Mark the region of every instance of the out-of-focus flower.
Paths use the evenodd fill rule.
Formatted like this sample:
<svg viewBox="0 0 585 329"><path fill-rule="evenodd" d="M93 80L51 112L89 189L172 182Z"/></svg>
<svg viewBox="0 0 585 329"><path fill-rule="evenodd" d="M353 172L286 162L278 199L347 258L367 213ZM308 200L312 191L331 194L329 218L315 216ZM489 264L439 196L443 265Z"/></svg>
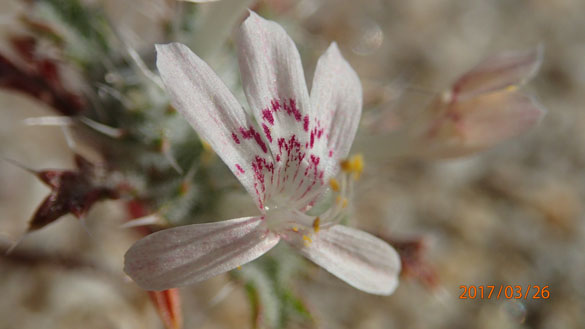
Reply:
<svg viewBox="0 0 585 329"><path fill-rule="evenodd" d="M545 111L534 99L519 92L518 88L522 86L536 74L542 62L542 47L527 51L501 53L488 58L458 79L448 91L437 97L418 122L413 123L414 149L421 156L444 158L461 156L483 150L523 133L540 121Z"/></svg>
<svg viewBox="0 0 585 329"><path fill-rule="evenodd" d="M361 115L362 93L359 79L333 43L318 62L310 96L307 89L299 54L293 42L278 24L265 20L251 12L239 31L238 43L240 71L251 114L245 112L232 94L211 69L185 46L177 43L157 46L157 66L174 104L204 140L208 141L254 199L260 212L259 216L238 218L220 222L190 225L160 231L138 241L126 254L125 270L143 289L160 290L195 283L230 270L255 259L268 251L282 239L298 249L300 253L351 285L366 292L385 295L394 292L400 267L400 260L395 250L383 241L365 232L339 225L336 207L316 217L307 213L330 186L334 190L341 188L333 178L339 170L339 164L348 154ZM362 162L356 159L347 163L348 169L359 173Z"/></svg>

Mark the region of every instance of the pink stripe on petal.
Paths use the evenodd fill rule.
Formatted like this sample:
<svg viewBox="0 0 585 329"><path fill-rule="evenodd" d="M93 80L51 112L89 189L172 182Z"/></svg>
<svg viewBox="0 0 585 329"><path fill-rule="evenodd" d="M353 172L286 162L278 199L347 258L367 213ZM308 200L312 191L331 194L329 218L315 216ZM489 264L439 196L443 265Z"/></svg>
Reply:
<svg viewBox="0 0 585 329"><path fill-rule="evenodd" d="M307 166L300 158L305 156L301 146L308 142L308 126L311 116L311 108L302 65L299 54L294 43L282 28L276 23L266 20L251 12L240 28L237 39L238 55L243 86L250 107L263 132L262 137L267 140L267 147L272 155L276 166L281 168L280 173L274 179L274 187L279 186L296 171L298 166ZM272 185L271 181L265 180L265 184ZM267 185L266 190L272 190Z"/></svg>

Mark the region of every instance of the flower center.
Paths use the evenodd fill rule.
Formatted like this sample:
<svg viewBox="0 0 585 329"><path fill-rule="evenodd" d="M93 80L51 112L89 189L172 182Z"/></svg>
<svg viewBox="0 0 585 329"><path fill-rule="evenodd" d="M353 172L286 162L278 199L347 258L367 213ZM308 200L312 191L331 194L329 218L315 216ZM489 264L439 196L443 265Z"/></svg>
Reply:
<svg viewBox="0 0 585 329"><path fill-rule="evenodd" d="M297 234L303 237L304 243L308 245L312 243L313 237L322 229L326 229L343 221L347 216L348 200L352 199L354 182L359 178L364 166L362 155L357 155L341 162L341 172L338 177L330 179L329 184L330 189L328 195L323 196L321 200L311 209L297 210L291 204L279 203L279 199L272 200L273 206L265 206L265 213L266 224L269 229L280 234L285 235Z"/></svg>

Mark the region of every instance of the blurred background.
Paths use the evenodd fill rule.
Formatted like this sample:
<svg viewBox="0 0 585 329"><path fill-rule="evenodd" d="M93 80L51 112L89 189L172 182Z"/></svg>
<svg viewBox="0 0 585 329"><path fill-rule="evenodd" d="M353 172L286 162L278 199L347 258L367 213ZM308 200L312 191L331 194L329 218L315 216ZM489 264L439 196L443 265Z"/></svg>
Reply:
<svg viewBox="0 0 585 329"><path fill-rule="evenodd" d="M364 115L353 152L366 154L366 169L356 188L349 224L386 237L401 253L405 267L398 290L389 297L372 296L356 290L310 263L292 255L286 262L303 269L292 273L287 285L302 305L295 314L284 316L272 309L279 299L259 298L267 302L256 306L250 287L245 280L226 274L180 291L185 328L557 328L581 328L585 327L585 223L583 205L585 198L585 113L582 109L585 102L585 2L579 0L469 1L446 0L374 1L302 0L229 1L197 4L171 1L83 1L83 5L98 11L120 39L112 48L131 49L152 69L155 43L178 40L188 44L214 67L231 89L243 100L231 32L246 15L247 6L282 25L298 46L309 82L319 55L334 41L361 78L364 91ZM148 295L122 274L123 254L143 233L118 227L128 218L126 200L108 200L94 204L82 226L71 214L27 235L11 254L0 256L0 328L164 328ZM487 56L503 51L532 49L541 44L545 49L541 70L524 90L549 111L540 123L528 132L485 151L456 159L434 160L394 156L383 133L366 143L360 141L377 117L386 117L391 127L394 111L417 111ZM26 125L26 118L58 115L42 98L4 88L0 92L0 155L36 170L74 168L73 153L60 127ZM0 163L0 241L6 248L26 233L29 220L50 190L30 173L3 159ZM45 3L63 7L70 1L0 1L1 54L15 62L22 61L9 40L32 26L25 20L35 6L35 17L50 18ZM213 194L214 207L190 209L197 221L232 218L236 214L253 211L253 205L217 157L207 175L235 188ZM549 299L459 299L465 285L536 285L549 287ZM80 67L92 72L83 60L69 62L47 46L45 55L71 71L64 75L66 89L85 94L80 85L93 83ZM82 153L96 162L109 161L116 150L105 151L84 134L74 137ZM77 40L78 59L101 56ZM271 252L276 258L289 252L284 245ZM245 265L242 274L254 276L254 265ZM144 157L136 161L159 161ZM126 77L124 70L112 71Z"/></svg>

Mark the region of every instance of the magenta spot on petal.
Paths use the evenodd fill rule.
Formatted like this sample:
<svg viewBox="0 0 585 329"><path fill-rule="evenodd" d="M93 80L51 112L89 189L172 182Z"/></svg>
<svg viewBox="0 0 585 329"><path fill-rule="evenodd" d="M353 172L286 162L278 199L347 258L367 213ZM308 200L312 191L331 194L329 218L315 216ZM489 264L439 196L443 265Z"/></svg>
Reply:
<svg viewBox="0 0 585 329"><path fill-rule="evenodd" d="M235 133L232 133L232 137L234 141L236 144L240 144L240 140L239 139Z"/></svg>
<svg viewBox="0 0 585 329"><path fill-rule="evenodd" d="M279 162L280 160L280 154L277 154L276 157L276 161Z"/></svg>
<svg viewBox="0 0 585 329"><path fill-rule="evenodd" d="M301 121L301 114L297 107L296 106L296 102L294 99L290 99L289 102L291 109L292 112L294 116L296 121Z"/></svg>
<svg viewBox="0 0 585 329"><path fill-rule="evenodd" d="M251 132L242 127L240 127L240 132L242 136L244 139L248 139L251 138Z"/></svg>
<svg viewBox="0 0 585 329"><path fill-rule="evenodd" d="M267 152L267 148L259 133L253 128L255 127L250 126L247 131L245 128L241 127L239 129L241 134L244 139L249 139L253 138L265 154Z"/></svg>
<svg viewBox="0 0 585 329"><path fill-rule="evenodd" d="M277 112L281 107L281 106L278 100L272 100L271 103L272 110L273 112Z"/></svg>
<svg viewBox="0 0 585 329"><path fill-rule="evenodd" d="M238 164L236 164L236 167L240 173L243 173L241 174L245 173L245 172L242 167Z"/></svg>
<svg viewBox="0 0 585 329"><path fill-rule="evenodd" d="M310 147L313 148L314 144L315 136L314 131L311 131L310 136Z"/></svg>
<svg viewBox="0 0 585 329"><path fill-rule="evenodd" d="M272 142L272 139L270 129L265 125L267 124L262 124L262 125L265 135L270 143Z"/></svg>
<svg viewBox="0 0 585 329"><path fill-rule="evenodd" d="M333 155L333 150L329 150L329 157L332 157Z"/></svg>
<svg viewBox="0 0 585 329"><path fill-rule="evenodd" d="M254 136L256 143L260 146L264 153L267 153L267 148L265 144L262 140L259 134L254 135Z"/></svg>
<svg viewBox="0 0 585 329"><path fill-rule="evenodd" d="M274 163L263 158L257 155L252 163L252 168L254 172L255 184L256 191L258 183L260 184L262 194L266 193L265 174L265 170L271 173L271 183L273 182L274 176ZM257 192L258 196L259 194L258 190Z"/></svg>
<svg viewBox="0 0 585 329"><path fill-rule="evenodd" d="M288 105L286 102L283 102L284 109L287 114L293 116L297 122L301 122L302 116L299 110L296 105L296 101L293 99L289 99Z"/></svg>
<svg viewBox="0 0 585 329"><path fill-rule="evenodd" d="M274 124L274 118L271 110L267 108L267 109L262 110L262 114L264 119L272 125Z"/></svg>
<svg viewBox="0 0 585 329"><path fill-rule="evenodd" d="M311 153L310 159L312 163L316 166L318 165L320 161L320 157L316 156L312 154Z"/></svg>
<svg viewBox="0 0 585 329"><path fill-rule="evenodd" d="M306 132L308 132L309 126L309 117L307 114L304 118L304 123L303 127Z"/></svg>

